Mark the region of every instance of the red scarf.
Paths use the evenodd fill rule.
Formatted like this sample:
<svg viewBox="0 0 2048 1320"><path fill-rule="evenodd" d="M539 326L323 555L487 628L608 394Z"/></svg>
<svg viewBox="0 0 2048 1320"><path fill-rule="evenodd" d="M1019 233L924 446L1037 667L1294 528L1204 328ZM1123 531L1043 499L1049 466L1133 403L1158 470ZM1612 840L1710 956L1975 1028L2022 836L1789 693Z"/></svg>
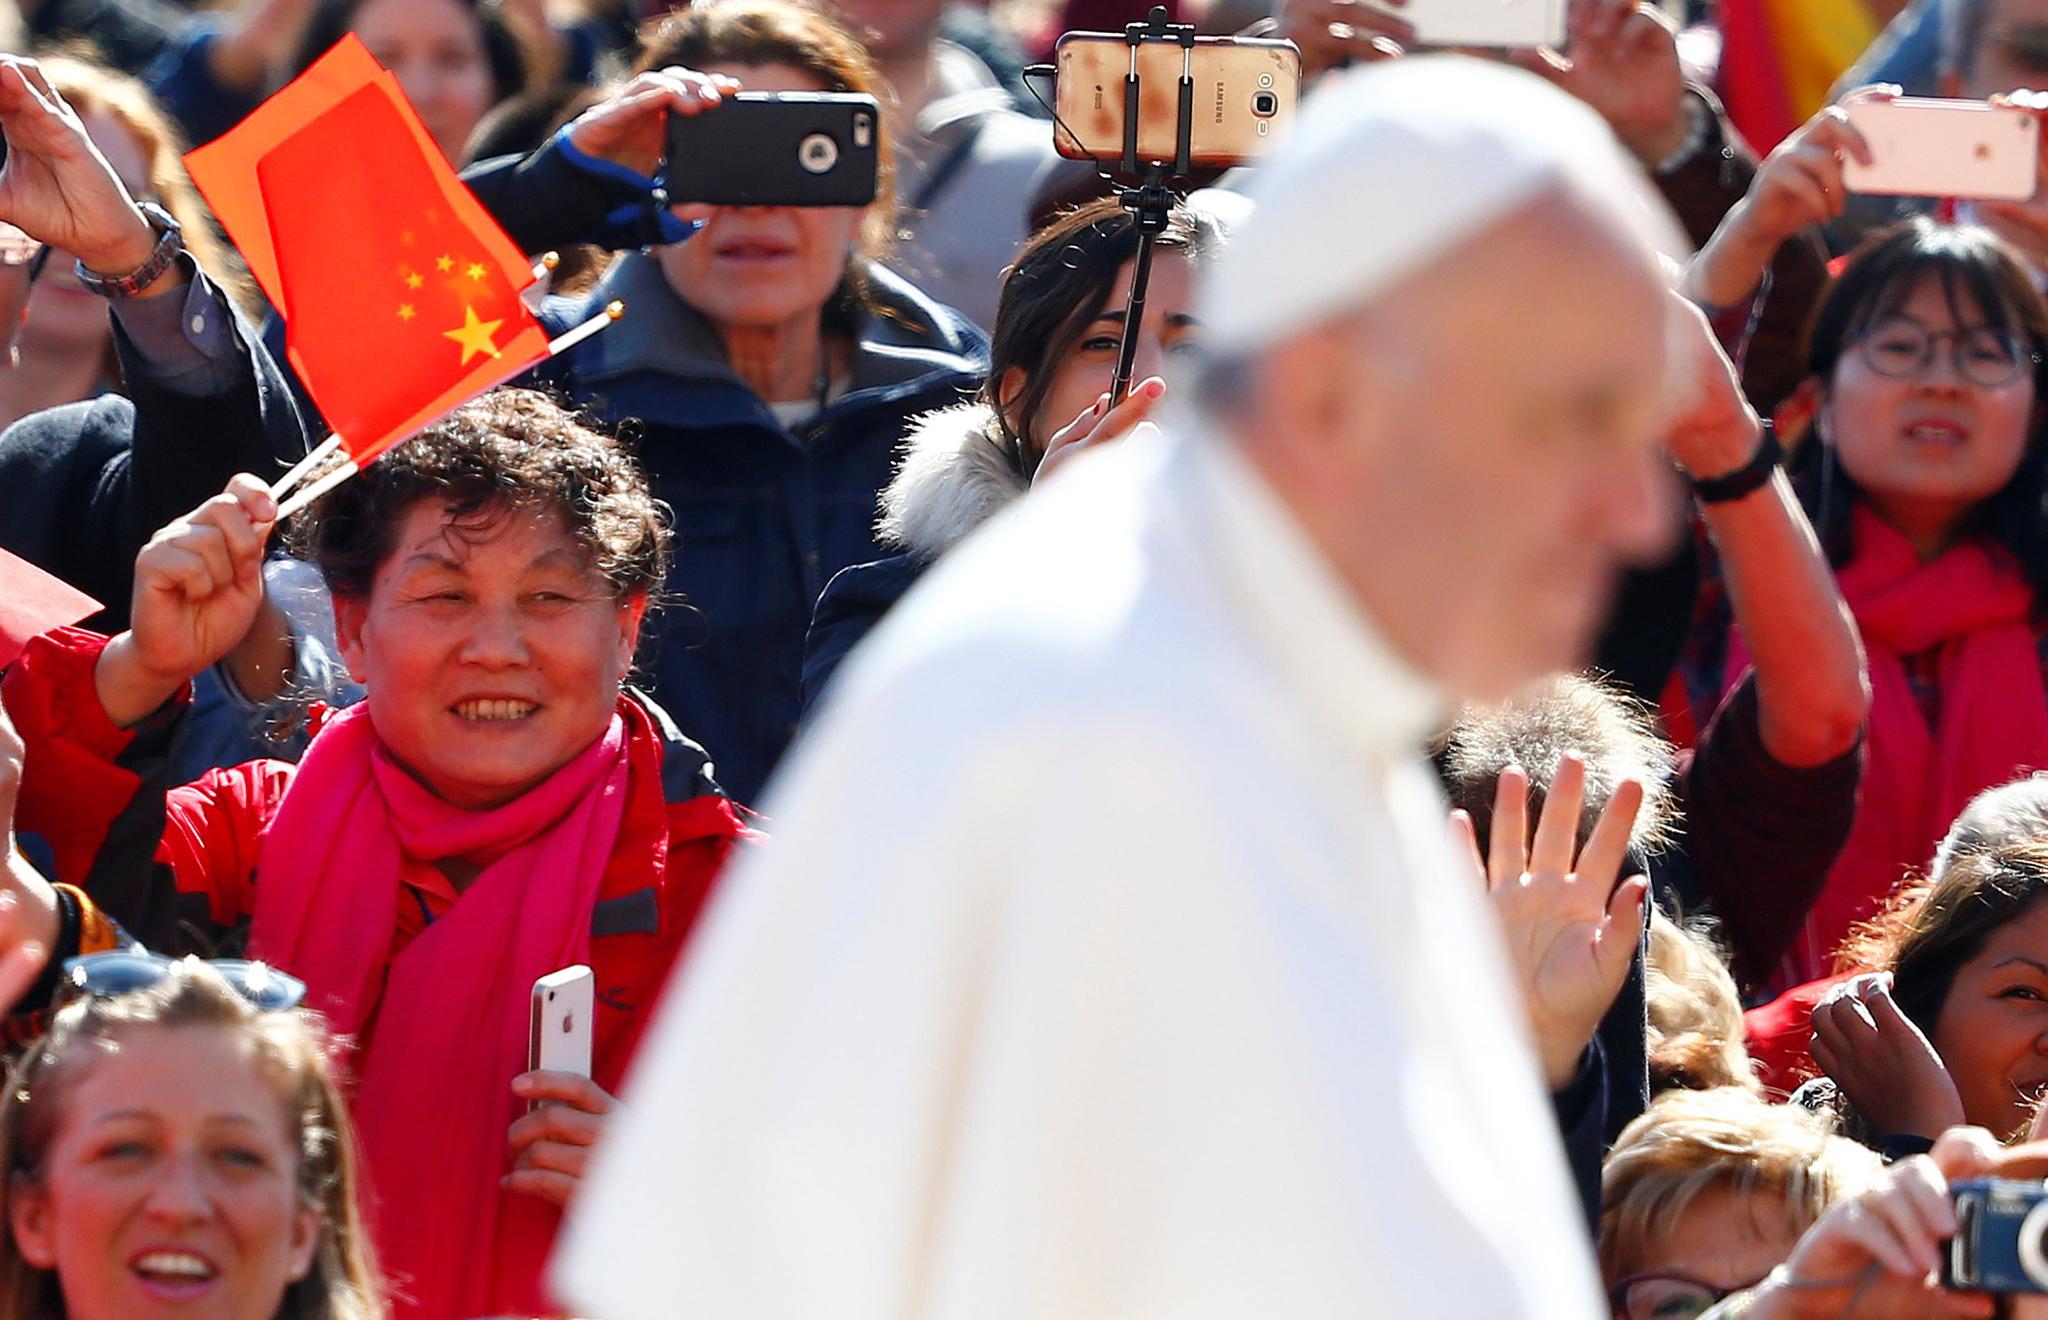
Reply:
<svg viewBox="0 0 2048 1320"><path fill-rule="evenodd" d="M615 715L604 735L542 785L488 812L463 810L436 797L392 760L378 740L365 703L338 715L316 736L263 840L251 951L299 976L309 984L309 1002L357 1040L354 1115L366 1157L378 1249L400 1296L397 1313L427 1320L550 1309L539 1280L560 1214L542 1200L502 1193L498 1180L509 1168L506 1132L525 1107L509 1091L511 1079L526 1069L532 983L551 971L590 960L590 916L621 825L629 781L624 722ZM484 867L452 908L394 956L392 947L404 876L451 857Z"/></svg>
<svg viewBox="0 0 2048 1320"><path fill-rule="evenodd" d="M1964 541L1924 564L1901 533L1859 504L1853 515L1854 556L1838 573L1838 584L1863 636L1873 697L1865 769L1855 824L1784 970L1794 983L1827 974L1834 949L1854 924L1872 916L1907 870L1926 866L1940 837L1975 793L2048 764L2048 699L2030 613L2034 594L2006 551L1980 541ZM1936 724L1930 727L1908 678L1907 659L1933 655ZM1731 642L1730 683L1749 662L1738 640Z"/></svg>

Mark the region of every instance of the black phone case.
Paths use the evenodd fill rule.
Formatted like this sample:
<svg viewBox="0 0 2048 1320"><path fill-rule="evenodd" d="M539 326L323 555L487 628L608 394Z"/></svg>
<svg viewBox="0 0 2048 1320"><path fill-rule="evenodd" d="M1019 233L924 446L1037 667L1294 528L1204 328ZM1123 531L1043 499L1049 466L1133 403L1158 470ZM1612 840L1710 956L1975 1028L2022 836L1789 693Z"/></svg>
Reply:
<svg viewBox="0 0 2048 1320"><path fill-rule="evenodd" d="M865 206L876 198L879 113L874 97L849 93L739 93L717 107L690 116L670 114L667 129L666 189L669 201L730 205L785 206Z"/></svg>

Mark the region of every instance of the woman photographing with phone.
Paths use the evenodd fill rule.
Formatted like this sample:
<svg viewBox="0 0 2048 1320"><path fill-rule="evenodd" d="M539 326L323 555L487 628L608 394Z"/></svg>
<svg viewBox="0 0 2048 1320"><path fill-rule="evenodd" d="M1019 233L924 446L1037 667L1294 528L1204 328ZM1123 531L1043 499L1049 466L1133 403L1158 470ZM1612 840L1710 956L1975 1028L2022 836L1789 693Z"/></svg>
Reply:
<svg viewBox="0 0 2048 1320"><path fill-rule="evenodd" d="M1813 403L1812 425L1789 461L1790 474L1861 633L1872 695L1861 801L1851 833L1782 969L1780 986L1823 975L1836 946L1855 924L1874 915L1910 867L1919 866L1972 795L2025 769L2048 767L2048 692L2041 647L2048 630L2040 592L2048 577L2048 535L2040 515L2048 489L2048 455L2038 436L2048 372L2048 307L2017 255L1988 230L1915 219L1874 235L1850 256L1811 319L1803 365ZM1772 154L1750 192L1691 266L1686 287L1696 301L1724 305L1746 300L1776 244L1799 227L1840 213L1846 160L1868 158L1868 146L1839 107L1825 111ZM1748 650L1722 610L1701 618L1680 673L1700 726L1744 674ZM1867 88L1855 98L1883 99L1885 91Z"/></svg>
<svg viewBox="0 0 2048 1320"><path fill-rule="evenodd" d="M872 534L878 492L888 483L893 452L911 417L958 401L982 383L987 347L976 328L879 263L895 227L888 140L877 140L879 190L870 205L674 206L617 258L585 301L551 308L549 326L579 323L619 298L632 312L618 327L549 362L536 374L608 426L630 422L656 494L675 509L679 549L667 586L691 606L652 622L647 655L655 694L713 755L722 784L742 802L756 799L798 721L802 648L815 600L835 571L884 553ZM751 118L723 101L727 92L879 94L878 74L860 42L824 10L783 0L735 0L667 16L648 34L638 76L514 170L473 181L514 238L532 251L597 237L586 221L648 212L669 115L702 116L696 131L747 133ZM693 195L679 165L665 183L675 198Z"/></svg>
<svg viewBox="0 0 2048 1320"><path fill-rule="evenodd" d="M19 1320L127 1320L201 1314L226 1320L379 1320L387 1310L359 1207L355 1140L329 1059L332 1043L316 1016L296 1006L306 987L257 963L211 965L115 951L73 961L50 1030L15 1064L0 1102L0 1195L6 1227L0 1251L0 1313Z"/></svg>
<svg viewBox="0 0 2048 1320"><path fill-rule="evenodd" d="M148 873L125 879L153 889L160 926L132 932L166 953L247 932L250 951L309 985L309 1002L353 1041L354 1115L362 1134L378 1243L403 1314L429 1318L548 1311L540 1277L553 1236L661 988L744 825L710 778L708 761L656 705L625 688L642 620L665 572L670 533L641 476L617 445L531 391L500 390L465 405L312 506L301 535L335 599L341 651L367 698L344 712L324 712L302 763L251 762L170 791L161 805L169 823ZM263 483L243 475L224 494L160 533L138 559L133 629L111 640L68 629L38 637L7 677L7 703L25 744L30 788L72 812L34 823L60 859L92 856L113 812L148 810L160 789L122 768L173 733L191 676L250 639L231 663L281 670L282 627L253 625L264 608L259 562L275 509ZM577 965L595 973L591 1078L527 1069L535 981ZM34 943L61 960L89 916L71 895L65 913L0 944ZM16 876L26 907L50 908L49 886Z"/></svg>

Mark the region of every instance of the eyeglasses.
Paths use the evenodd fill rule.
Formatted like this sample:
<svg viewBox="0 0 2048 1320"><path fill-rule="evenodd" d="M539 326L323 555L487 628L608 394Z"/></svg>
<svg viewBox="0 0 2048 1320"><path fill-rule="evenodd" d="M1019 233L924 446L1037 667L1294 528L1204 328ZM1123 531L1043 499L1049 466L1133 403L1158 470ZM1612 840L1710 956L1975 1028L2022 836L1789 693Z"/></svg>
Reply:
<svg viewBox="0 0 2048 1320"><path fill-rule="evenodd" d="M1980 387L1992 388L2007 384L2040 362L2040 356L2025 339L1987 327L1931 332L1912 319L1896 317L1883 320L1860 337L1858 353L1873 372L1891 379L1918 379L1934 361L1937 344L1944 339L1950 342L1950 363L1958 377Z"/></svg>
<svg viewBox="0 0 2048 1320"><path fill-rule="evenodd" d="M1732 1293L1756 1285L1761 1279L1729 1288L1721 1288L1677 1271L1645 1271L1625 1277L1610 1289L1609 1298L1615 1314L1628 1320L1690 1320L1703 1314Z"/></svg>
<svg viewBox="0 0 2048 1320"><path fill-rule="evenodd" d="M96 997L109 997L152 988L167 978L178 961L143 949L103 951L66 960L60 991ZM206 961L234 992L261 1012L288 1011L302 1003L308 991L305 983L262 962L236 959Z"/></svg>

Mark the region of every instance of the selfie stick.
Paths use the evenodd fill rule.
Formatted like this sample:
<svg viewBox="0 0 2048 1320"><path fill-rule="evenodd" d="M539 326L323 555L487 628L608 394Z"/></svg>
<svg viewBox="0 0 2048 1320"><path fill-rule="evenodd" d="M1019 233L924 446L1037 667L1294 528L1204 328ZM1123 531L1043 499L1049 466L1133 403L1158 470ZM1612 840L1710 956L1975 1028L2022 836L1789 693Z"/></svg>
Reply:
<svg viewBox="0 0 2048 1320"><path fill-rule="evenodd" d="M1191 139L1193 116L1192 60L1196 31L1194 24L1171 23L1165 6L1155 5L1146 21L1126 25L1125 34L1131 55L1125 83L1124 143L1120 170L1140 183L1119 190L1119 200L1137 219L1138 243L1121 344L1110 396L1113 405L1126 396L1134 370L1139 327L1142 323L1156 238L1165 230L1176 195L1167 185L1168 178L1186 178L1191 172ZM1140 162L1138 152L1140 101L1138 50L1147 41L1174 41L1184 52L1178 88L1175 156L1170 169L1162 162Z"/></svg>

